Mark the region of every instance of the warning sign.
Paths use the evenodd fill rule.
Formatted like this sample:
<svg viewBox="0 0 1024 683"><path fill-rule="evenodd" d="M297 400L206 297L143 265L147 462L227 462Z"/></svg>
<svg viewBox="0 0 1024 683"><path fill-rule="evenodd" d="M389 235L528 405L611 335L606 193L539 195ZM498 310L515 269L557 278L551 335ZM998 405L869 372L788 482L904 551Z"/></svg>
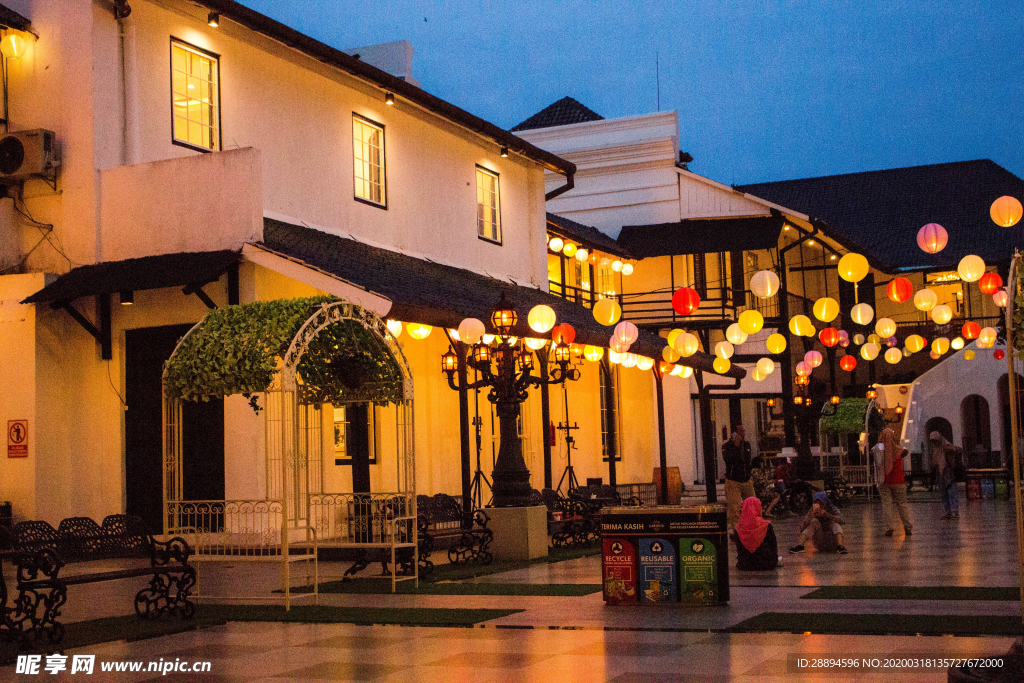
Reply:
<svg viewBox="0 0 1024 683"><path fill-rule="evenodd" d="M28 457L28 420L9 420L8 425L8 457L11 458Z"/></svg>

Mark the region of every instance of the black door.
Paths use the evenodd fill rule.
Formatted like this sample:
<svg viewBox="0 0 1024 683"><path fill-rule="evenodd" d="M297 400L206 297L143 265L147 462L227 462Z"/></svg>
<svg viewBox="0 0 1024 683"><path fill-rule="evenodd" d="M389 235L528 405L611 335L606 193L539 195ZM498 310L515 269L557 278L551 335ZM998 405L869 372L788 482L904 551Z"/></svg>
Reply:
<svg viewBox="0 0 1024 683"><path fill-rule="evenodd" d="M163 531L162 506L162 380L163 364L170 356L180 338L190 329L191 325L126 330L126 412L125 416L126 512L141 517L152 532L159 533ZM189 500L224 499L224 424L223 399L204 403L185 403L183 411L182 453L183 495Z"/></svg>
<svg viewBox="0 0 1024 683"><path fill-rule="evenodd" d="M370 430L368 403L357 403L346 405L347 430L346 435L346 446L347 454L351 461L353 489L353 493L370 493Z"/></svg>

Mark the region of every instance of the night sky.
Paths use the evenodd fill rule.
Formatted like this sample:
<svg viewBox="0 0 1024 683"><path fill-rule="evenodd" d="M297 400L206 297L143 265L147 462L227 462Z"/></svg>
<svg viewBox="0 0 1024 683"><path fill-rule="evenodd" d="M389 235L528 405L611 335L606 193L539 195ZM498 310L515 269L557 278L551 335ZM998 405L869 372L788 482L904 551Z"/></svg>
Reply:
<svg viewBox="0 0 1024 683"><path fill-rule="evenodd" d="M245 4L341 50L404 39L414 46L413 73L424 89L506 129L565 96L571 96L608 119L657 111L656 58L660 64L660 109L679 111L681 148L695 156L690 170L731 185L982 158L988 158L1024 178L1024 3L1019 0L864 0L631 2L537 1L499 2L449 0L437 1L241 0Z"/></svg>

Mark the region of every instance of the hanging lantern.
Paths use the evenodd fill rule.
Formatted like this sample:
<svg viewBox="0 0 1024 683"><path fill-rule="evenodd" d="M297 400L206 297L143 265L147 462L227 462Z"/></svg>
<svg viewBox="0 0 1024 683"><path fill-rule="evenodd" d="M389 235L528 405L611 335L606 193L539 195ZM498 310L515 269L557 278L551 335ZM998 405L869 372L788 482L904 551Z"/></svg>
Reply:
<svg viewBox="0 0 1024 683"><path fill-rule="evenodd" d="M758 333L763 328L764 320L761 313L753 309L749 309L744 311L739 315L738 324L741 330L748 335Z"/></svg>
<svg viewBox="0 0 1024 683"><path fill-rule="evenodd" d="M676 340L679 336L679 335L683 334L683 330L677 329L672 329L668 334L666 338L668 345L674 348Z"/></svg>
<svg viewBox="0 0 1024 683"><path fill-rule="evenodd" d="M775 368L775 364L773 360L769 358L762 358L757 361L756 368L766 377L772 373Z"/></svg>
<svg viewBox="0 0 1024 683"><path fill-rule="evenodd" d="M981 330L980 326L977 322L969 321L962 326L961 333L966 340L973 340L979 337Z"/></svg>
<svg viewBox="0 0 1024 683"><path fill-rule="evenodd" d="M998 225L1002 227L1010 227L1014 225L1021 219L1024 208L1019 200L1011 196L1002 196L995 200L991 206L990 211L990 215L993 221Z"/></svg>
<svg viewBox="0 0 1024 683"><path fill-rule="evenodd" d="M725 358L717 357L713 362L713 368L717 373L722 374L726 373L731 366L731 362Z"/></svg>
<svg viewBox="0 0 1024 683"><path fill-rule="evenodd" d="M636 326L632 323L628 321L621 321L614 327L613 338L627 345L631 345L637 340L639 332Z"/></svg>
<svg viewBox="0 0 1024 683"><path fill-rule="evenodd" d="M609 340L609 348L619 353L624 353L628 351L630 345L620 341L615 336L611 336Z"/></svg>
<svg viewBox="0 0 1024 683"><path fill-rule="evenodd" d="M949 339L945 337L939 337L932 342L931 349L940 356L946 353L950 347Z"/></svg>
<svg viewBox="0 0 1024 683"><path fill-rule="evenodd" d="M933 350L929 350L929 356L932 360L936 360L940 358L940 354ZM969 350L965 352L965 357L969 360L973 359L974 356L973 351Z"/></svg>
<svg viewBox="0 0 1024 683"><path fill-rule="evenodd" d="M974 350L970 349L964 351L963 355L964 359L969 361L974 359L976 354ZM933 358L938 358L938 354L934 354Z"/></svg>
<svg viewBox="0 0 1024 683"><path fill-rule="evenodd" d="M895 278L888 283L886 290L888 296L894 303L905 303L913 294L913 286L909 279L901 276Z"/></svg>
<svg viewBox="0 0 1024 683"><path fill-rule="evenodd" d="M976 349L985 349L990 348L994 345L995 341L987 342L979 338L975 343Z"/></svg>
<svg viewBox="0 0 1024 683"><path fill-rule="evenodd" d="M839 331L832 327L827 327L820 332L818 336L822 344L828 348L835 347L840 341L840 335Z"/></svg>
<svg viewBox="0 0 1024 683"><path fill-rule="evenodd" d="M728 341L734 344L742 344L747 340L748 336L740 327L739 323L733 323L728 326L725 334Z"/></svg>
<svg viewBox="0 0 1024 683"><path fill-rule="evenodd" d="M671 362L659 361L658 366L659 371L662 376L666 375L670 375L675 366Z"/></svg>
<svg viewBox="0 0 1024 683"><path fill-rule="evenodd" d="M817 300L813 306L813 313L816 318L824 322L830 322L838 316L839 312L839 305L837 301L829 297L824 297Z"/></svg>
<svg viewBox="0 0 1024 683"><path fill-rule="evenodd" d="M589 252L584 248L579 248L574 255L575 259L581 263L587 262L589 256Z"/></svg>
<svg viewBox="0 0 1024 683"><path fill-rule="evenodd" d="M760 270L751 277L750 284L750 288L752 293L759 298L764 299L769 298L779 291L780 283L779 277L775 272L768 270Z"/></svg>
<svg viewBox="0 0 1024 683"><path fill-rule="evenodd" d="M625 263L622 267L621 274L625 276L631 275L634 271L634 266L630 263Z"/></svg>
<svg viewBox="0 0 1024 683"><path fill-rule="evenodd" d="M403 329L403 324L401 321L388 319L386 322L386 326L389 331L393 337L397 339L402 333Z"/></svg>
<svg viewBox="0 0 1024 683"><path fill-rule="evenodd" d="M637 354L627 352L624 355L621 365L627 368L632 368L636 366L638 361L638 357Z"/></svg>
<svg viewBox="0 0 1024 683"><path fill-rule="evenodd" d="M721 341L716 344L715 349L715 355L719 358L730 359L734 352L734 345L728 341Z"/></svg>
<svg viewBox="0 0 1024 683"><path fill-rule="evenodd" d="M677 375L685 379L691 377L693 374L693 368L686 366L676 366L678 370L678 373L674 370L672 374Z"/></svg>
<svg viewBox="0 0 1024 683"><path fill-rule="evenodd" d="M553 309L546 305L541 304L533 307L528 314L528 324L533 331L540 334L546 333L554 327L556 320L556 315Z"/></svg>
<svg viewBox="0 0 1024 683"><path fill-rule="evenodd" d="M459 324L458 333L460 340L467 344L472 345L480 341L485 331L484 323L478 319L474 318L466 318Z"/></svg>
<svg viewBox="0 0 1024 683"><path fill-rule="evenodd" d="M953 313L951 307L943 304L944 305L938 305L933 308L931 312L931 319L938 325L944 325L950 322L953 316Z"/></svg>
<svg viewBox="0 0 1024 683"><path fill-rule="evenodd" d="M995 272L986 272L980 279L978 283L978 287L981 292L988 295L991 295L997 292L1003 285L1003 281L1000 275Z"/></svg>
<svg viewBox="0 0 1024 683"><path fill-rule="evenodd" d="M904 357L908 357L912 355L912 353L905 345L902 349L902 352Z"/></svg>
<svg viewBox="0 0 1024 683"><path fill-rule="evenodd" d="M591 362L598 362L603 358L604 350L602 347L590 345L586 345L584 349L584 358Z"/></svg>
<svg viewBox="0 0 1024 683"><path fill-rule="evenodd" d="M670 363L674 363L680 359L680 355L673 347L669 346L665 346L662 350L662 354L664 361Z"/></svg>
<svg viewBox="0 0 1024 683"><path fill-rule="evenodd" d="M765 378L764 374L760 370L755 368L752 373L752 377L755 382L762 382Z"/></svg>
<svg viewBox="0 0 1024 683"><path fill-rule="evenodd" d="M551 331L553 344L571 344L575 339L575 330L569 323L563 323L555 326Z"/></svg>
<svg viewBox="0 0 1024 683"><path fill-rule="evenodd" d="M614 272L618 273L622 271L624 263L620 260L617 259L612 262L611 267Z"/></svg>
<svg viewBox="0 0 1024 683"><path fill-rule="evenodd" d="M672 306L677 315L686 316L696 311L700 304L700 298L698 294L694 289L687 287L681 287L672 295Z"/></svg>
<svg viewBox="0 0 1024 683"><path fill-rule="evenodd" d="M699 349L699 340L695 335L685 332L677 337L674 349L683 357L689 357L695 354Z"/></svg>
<svg viewBox="0 0 1024 683"><path fill-rule="evenodd" d="M865 342L865 338L863 334L855 334L853 338L853 343L856 345L863 345Z"/></svg>
<svg viewBox="0 0 1024 683"><path fill-rule="evenodd" d="M597 323L607 326L613 325L617 323L621 316L621 308L618 302L612 298L602 298L594 304L593 315Z"/></svg>
<svg viewBox="0 0 1024 683"><path fill-rule="evenodd" d="M998 349L994 351L993 356L996 361L1005 359L1005 353L1003 349Z"/></svg>
<svg viewBox="0 0 1024 683"><path fill-rule="evenodd" d="M424 339L429 336L433 328L428 325L414 323L406 325L406 330L413 339L420 340Z"/></svg>
<svg viewBox="0 0 1024 683"><path fill-rule="evenodd" d="M786 349L787 343L785 336L778 333L773 333L766 341L766 346L769 352L773 354L780 354Z"/></svg>
<svg viewBox="0 0 1024 683"><path fill-rule="evenodd" d="M897 346L897 340L895 336L892 336L885 339L885 343L887 347L891 348Z"/></svg>
<svg viewBox="0 0 1024 683"><path fill-rule="evenodd" d="M609 362L613 364L621 364L627 354L618 352L613 349L610 349L608 354Z"/></svg>
<svg viewBox="0 0 1024 683"><path fill-rule="evenodd" d="M815 368L819 367L822 364L823 358L821 353L815 350L811 350L805 353L804 360L810 367Z"/></svg>
<svg viewBox="0 0 1024 683"><path fill-rule="evenodd" d="M874 316L874 312L871 306L866 303L858 303L851 308L851 319L857 324L866 326L870 323Z"/></svg>
<svg viewBox="0 0 1024 683"><path fill-rule="evenodd" d="M550 250L554 252L561 252L564 245L564 241L558 237L553 237L548 244Z"/></svg>
<svg viewBox="0 0 1024 683"><path fill-rule="evenodd" d="M899 363L902 358L902 353L899 349L895 348L890 348L885 352L884 357L885 361L890 364L895 364Z"/></svg>
<svg viewBox="0 0 1024 683"><path fill-rule="evenodd" d="M875 328L876 333L882 338L888 338L894 336L896 329L896 324L891 318L881 318L876 321Z"/></svg>
<svg viewBox="0 0 1024 683"><path fill-rule="evenodd" d="M532 350L535 351L539 350L543 348L547 345L548 341L544 339L530 338L525 338L524 342L527 347Z"/></svg>
<svg viewBox="0 0 1024 683"><path fill-rule="evenodd" d="M848 332L844 330L839 330L839 345L843 348L847 348L850 343L850 337Z"/></svg>
<svg viewBox="0 0 1024 683"><path fill-rule="evenodd" d="M978 339L986 345L993 344L996 340L998 334L996 328L992 327L986 327L981 329Z"/></svg>
<svg viewBox="0 0 1024 683"><path fill-rule="evenodd" d="M876 333L872 333L867 336L867 342L877 344L875 345L880 345L882 340Z"/></svg>
<svg viewBox="0 0 1024 683"><path fill-rule="evenodd" d="M796 336L815 336L815 329L810 319L805 315L800 314L792 317L789 324L789 328L791 333Z"/></svg>
<svg viewBox="0 0 1024 683"><path fill-rule="evenodd" d="M672 376L679 376L683 374L683 368L690 369L680 365L675 365L672 370L669 374Z"/></svg>
<svg viewBox="0 0 1024 683"><path fill-rule="evenodd" d="M954 350L958 351L962 349L965 345L965 339L959 336L953 339L950 343L950 347Z"/></svg>
<svg viewBox="0 0 1024 683"><path fill-rule="evenodd" d="M848 253L839 260L838 267L838 271L841 278L849 282L855 283L861 281L867 275L869 268L867 260L864 256L856 253Z"/></svg>
<svg viewBox="0 0 1024 683"><path fill-rule="evenodd" d="M915 307L922 312L927 312L933 309L937 303L938 299L937 295L932 289L925 288L916 292L913 299Z"/></svg>
<svg viewBox="0 0 1024 683"><path fill-rule="evenodd" d="M948 235L945 229L940 225L936 223L928 223L919 229L917 236L917 245L925 252L931 254L936 254L944 249L948 240Z"/></svg>
<svg viewBox="0 0 1024 683"><path fill-rule="evenodd" d="M565 243L562 252L566 257L573 257L577 250L576 244L571 243Z"/></svg>
<svg viewBox="0 0 1024 683"><path fill-rule="evenodd" d="M810 375L813 369L806 361L801 361L796 364L795 371L798 377L806 377Z"/></svg>
<svg viewBox="0 0 1024 683"><path fill-rule="evenodd" d="M637 356L636 367L642 371L647 371L652 369L654 365L654 360L648 357L640 355L642 356Z"/></svg>
<svg viewBox="0 0 1024 683"><path fill-rule="evenodd" d="M967 255L962 258L958 265L957 271L963 281L969 283L979 281L985 273L986 266L984 261L981 257L974 255Z"/></svg>
<svg viewBox="0 0 1024 683"><path fill-rule="evenodd" d="M872 361L879 355L880 348L877 344L869 342L863 345L860 352L862 358L868 361Z"/></svg>
<svg viewBox="0 0 1024 683"><path fill-rule="evenodd" d="M857 362L855 356L851 355L844 355L840 360L840 366L844 371L851 372L856 368Z"/></svg>
<svg viewBox="0 0 1024 683"><path fill-rule="evenodd" d="M993 294L993 301L997 307L1001 308L1006 306L1008 299L1008 295L1006 289L1001 289Z"/></svg>

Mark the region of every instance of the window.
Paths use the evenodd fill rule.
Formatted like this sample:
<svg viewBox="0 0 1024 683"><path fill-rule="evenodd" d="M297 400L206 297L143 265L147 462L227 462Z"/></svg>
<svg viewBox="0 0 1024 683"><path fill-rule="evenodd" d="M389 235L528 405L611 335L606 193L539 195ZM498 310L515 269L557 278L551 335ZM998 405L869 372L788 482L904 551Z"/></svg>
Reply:
<svg viewBox="0 0 1024 683"><path fill-rule="evenodd" d="M478 236L483 239L501 244L500 205L498 175L477 166L477 186L478 208L477 218L478 228Z"/></svg>
<svg viewBox="0 0 1024 683"><path fill-rule="evenodd" d="M619 430L619 406L618 385L616 371L618 366L614 366L608 361L607 356L600 362L599 385L601 425L602 453L603 462L620 461L618 436Z"/></svg>
<svg viewBox="0 0 1024 683"><path fill-rule="evenodd" d="M386 208L386 188L384 134L384 127L357 115L353 115L354 167L354 195L357 200Z"/></svg>
<svg viewBox="0 0 1024 683"><path fill-rule="evenodd" d="M334 445L335 465L348 465L353 463L353 457L359 458L359 444L363 444L368 462L372 465L377 463L378 427L376 417L376 409L372 404L365 405L365 411L360 412L358 404L355 410L349 410L346 405L335 406L333 410L334 416ZM356 443L355 453L350 452L350 443L354 435ZM361 432L365 431L365 438Z"/></svg>
<svg viewBox="0 0 1024 683"><path fill-rule="evenodd" d="M207 151L220 150L221 143L219 97L219 58L213 54L172 39L171 45L172 79L172 143Z"/></svg>

